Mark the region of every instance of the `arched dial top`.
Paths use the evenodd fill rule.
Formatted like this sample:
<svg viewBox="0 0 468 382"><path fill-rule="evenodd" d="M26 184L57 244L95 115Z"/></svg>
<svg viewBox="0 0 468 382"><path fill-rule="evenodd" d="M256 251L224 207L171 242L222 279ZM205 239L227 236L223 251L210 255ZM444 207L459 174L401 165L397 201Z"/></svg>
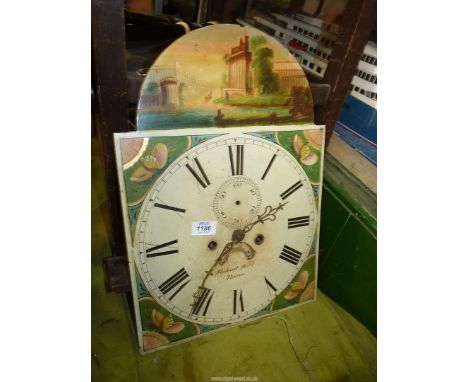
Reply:
<svg viewBox="0 0 468 382"><path fill-rule="evenodd" d="M146 286L154 298L170 312L187 320L210 325L235 322L251 316L269 305L273 299L289 285L308 256L317 227L317 212L313 191L308 178L295 158L280 146L260 138L239 133L235 137L219 136L196 146L172 163L153 185L141 207L136 227L135 244L135 260ZM194 228L202 224L210 226L210 234L201 234Z"/></svg>

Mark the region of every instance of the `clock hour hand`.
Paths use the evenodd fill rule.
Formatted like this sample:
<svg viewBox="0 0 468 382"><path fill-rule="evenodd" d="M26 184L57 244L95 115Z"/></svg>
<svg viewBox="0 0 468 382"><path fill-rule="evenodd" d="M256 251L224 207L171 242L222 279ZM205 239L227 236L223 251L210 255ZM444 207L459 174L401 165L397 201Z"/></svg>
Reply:
<svg viewBox="0 0 468 382"><path fill-rule="evenodd" d="M240 243L242 250L247 258L249 260L253 258L256 252L249 244L245 242L242 242Z"/></svg>
<svg viewBox="0 0 468 382"><path fill-rule="evenodd" d="M289 202L282 203L280 202L277 207L273 208L273 207L269 205L265 207L265 211L260 215L257 215L257 220L253 222L248 224L244 227L242 231L244 234L250 231L256 224L261 223L263 224L266 221L272 221L276 220L276 214L278 211L283 209L283 207Z"/></svg>
<svg viewBox="0 0 468 382"><path fill-rule="evenodd" d="M253 258L256 252L248 243L244 242L233 242L229 243L232 244L231 249L222 256L219 258L219 262L217 262L221 265L225 264L229 256L232 252L237 250L243 252L247 259L249 259L249 260Z"/></svg>

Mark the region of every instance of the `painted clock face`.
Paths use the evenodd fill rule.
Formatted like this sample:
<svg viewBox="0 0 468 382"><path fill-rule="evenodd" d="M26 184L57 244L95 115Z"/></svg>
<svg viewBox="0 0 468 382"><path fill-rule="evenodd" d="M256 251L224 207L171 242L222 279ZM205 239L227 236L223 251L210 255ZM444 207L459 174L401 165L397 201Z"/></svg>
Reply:
<svg viewBox="0 0 468 382"><path fill-rule="evenodd" d="M239 134L238 136L218 136L198 145L183 154L170 165L151 187L142 205L136 225L134 244L134 256L145 286L155 299L170 312L189 321L209 325L216 325L235 322L251 316L264 308L288 286L301 268L310 251L318 221L314 195L309 179L296 159L279 145L257 137Z"/></svg>

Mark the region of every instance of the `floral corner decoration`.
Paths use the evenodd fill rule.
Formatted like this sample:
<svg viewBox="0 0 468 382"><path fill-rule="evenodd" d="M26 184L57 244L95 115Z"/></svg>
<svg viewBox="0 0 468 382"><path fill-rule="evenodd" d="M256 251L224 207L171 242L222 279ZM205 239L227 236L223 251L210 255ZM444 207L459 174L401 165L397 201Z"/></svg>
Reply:
<svg viewBox="0 0 468 382"><path fill-rule="evenodd" d="M299 302L304 302L313 299L315 294L315 288L316 284L315 281L310 282L308 286L307 284L309 276L309 271L303 271L300 275L297 281L290 284L290 290L283 296L287 300L291 300L296 299L299 295Z"/></svg>
<svg viewBox="0 0 468 382"><path fill-rule="evenodd" d="M144 349L148 350L152 349L169 344L170 341L168 339L164 334L175 334L181 332L185 327L184 323L178 322L174 322L172 315L166 316L157 310L153 309L151 313L151 322L158 332L148 330L143 332Z"/></svg>
<svg viewBox="0 0 468 382"><path fill-rule="evenodd" d="M144 156L138 160L144 165L137 168L130 177L130 180L137 183L142 183L146 181L152 177L155 171L164 168L167 162L168 156L168 151L167 146L163 143L158 143L155 147L152 154Z"/></svg>
<svg viewBox="0 0 468 382"><path fill-rule="evenodd" d="M169 316L165 316L161 313L153 309L151 313L151 321L154 326L158 329L165 333L169 334L173 334L178 333L183 330L185 326L184 323L178 322L174 322L171 313Z"/></svg>
<svg viewBox="0 0 468 382"><path fill-rule="evenodd" d="M169 343L168 339L164 336L156 332L150 331L143 331L143 347L145 350L149 350L153 349L169 344Z"/></svg>
<svg viewBox="0 0 468 382"><path fill-rule="evenodd" d="M293 148L296 153L299 157L301 163L307 166L312 166L318 161L319 157L311 148L315 146L313 141L308 138L306 143L300 136L296 134L293 139Z"/></svg>

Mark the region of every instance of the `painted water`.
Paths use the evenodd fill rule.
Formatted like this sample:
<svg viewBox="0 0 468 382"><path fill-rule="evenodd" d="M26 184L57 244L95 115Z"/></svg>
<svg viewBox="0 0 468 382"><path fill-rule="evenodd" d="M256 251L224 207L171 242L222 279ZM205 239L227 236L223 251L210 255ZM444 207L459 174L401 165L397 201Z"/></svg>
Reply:
<svg viewBox="0 0 468 382"><path fill-rule="evenodd" d="M139 130L145 130L169 128L176 128L207 127L215 127L215 120L214 118L216 114L211 111L202 110L200 111L165 111L161 110L156 112L152 111L144 112L140 111L137 116L137 125Z"/></svg>
<svg viewBox="0 0 468 382"><path fill-rule="evenodd" d="M178 128L207 127L217 127L216 120L217 112L213 110L194 109L190 110L185 109L184 111L170 111L166 110L152 111L140 111L137 116L137 125L139 130ZM264 107L260 108L252 107L220 108L223 118L228 121L228 125L233 126L237 125L239 126L247 124L268 124L267 120L261 121L271 116L273 112L277 117L286 117L290 116L288 107L279 107ZM259 121L251 122L256 119Z"/></svg>

